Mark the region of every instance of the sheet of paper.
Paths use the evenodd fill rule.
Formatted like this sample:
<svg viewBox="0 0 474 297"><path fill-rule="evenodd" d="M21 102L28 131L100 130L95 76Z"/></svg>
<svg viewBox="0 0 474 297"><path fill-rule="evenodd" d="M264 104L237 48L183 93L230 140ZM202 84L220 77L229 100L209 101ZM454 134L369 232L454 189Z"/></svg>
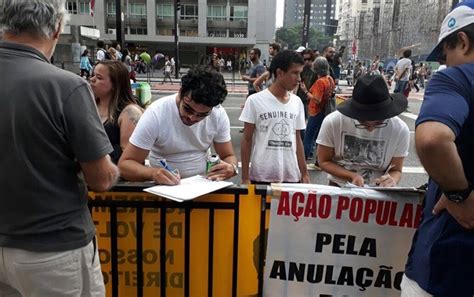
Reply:
<svg viewBox="0 0 474 297"><path fill-rule="evenodd" d="M414 187L383 187L377 186L365 185L362 187L360 187L356 185L349 182L348 182L341 187L346 188L364 188L377 190L382 191L407 191L424 192Z"/></svg>
<svg viewBox="0 0 474 297"><path fill-rule="evenodd" d="M159 185L144 189L144 191L167 198L176 201L181 202L194 199L198 197L215 191L232 185L234 184L232 182L222 181L212 181L200 175L196 175L188 178L181 179L181 183L177 185L172 186L164 185Z"/></svg>

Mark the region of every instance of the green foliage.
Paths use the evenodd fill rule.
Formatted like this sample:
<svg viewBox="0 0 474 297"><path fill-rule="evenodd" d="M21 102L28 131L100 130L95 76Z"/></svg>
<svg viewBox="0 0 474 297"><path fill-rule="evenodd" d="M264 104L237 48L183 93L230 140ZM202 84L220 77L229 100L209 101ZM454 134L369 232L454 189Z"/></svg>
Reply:
<svg viewBox="0 0 474 297"><path fill-rule="evenodd" d="M298 25L295 25L291 27L281 27L276 30L276 41L280 43L285 47L289 49L297 49L301 45L302 39L302 34L303 28L302 24ZM333 39L337 38L337 36L328 36L319 30L314 27L310 27L309 36L309 40L308 44L310 48L319 50L321 51L324 46L331 44Z"/></svg>

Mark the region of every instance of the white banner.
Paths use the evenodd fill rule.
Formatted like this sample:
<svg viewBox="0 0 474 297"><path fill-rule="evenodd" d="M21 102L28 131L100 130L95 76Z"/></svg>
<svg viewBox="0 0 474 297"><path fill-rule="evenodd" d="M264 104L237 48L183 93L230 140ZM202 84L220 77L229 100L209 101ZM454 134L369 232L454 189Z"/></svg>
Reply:
<svg viewBox="0 0 474 297"><path fill-rule="evenodd" d="M319 185L297 184L272 185L273 192L264 279L264 296L288 296L295 297L364 296L385 297L400 296L400 284L412 238L422 215L421 194L413 191L379 191L361 188L341 188Z"/></svg>

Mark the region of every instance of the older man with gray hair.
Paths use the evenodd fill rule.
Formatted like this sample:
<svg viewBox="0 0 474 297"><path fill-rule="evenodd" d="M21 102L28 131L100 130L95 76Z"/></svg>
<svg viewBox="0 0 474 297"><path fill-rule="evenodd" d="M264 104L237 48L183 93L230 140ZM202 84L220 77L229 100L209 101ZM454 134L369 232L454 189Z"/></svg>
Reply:
<svg viewBox="0 0 474 297"><path fill-rule="evenodd" d="M2 84L0 91L0 133L2 141L0 148L2 169L0 173L0 251L0 296L106 296L95 238L95 227L88 209L87 184L92 191L104 191L113 186L119 175L117 167L112 163L108 154L113 150L100 120L90 88L87 82L80 77L51 65L50 61L67 17L64 0L3 0L0 24L3 28L3 39L0 43L0 80Z"/></svg>
<svg viewBox="0 0 474 297"><path fill-rule="evenodd" d="M329 74L329 64L326 58L322 57L319 57L314 60L313 69L316 75L316 80L308 91L303 83L300 85L300 89L307 95L308 101L308 113L309 115L304 140L303 142L306 159L309 160L313 157L315 148L315 142L325 116L325 107L329 100L334 95L335 87L335 83L333 79ZM319 169L316 159L314 164L315 169Z"/></svg>

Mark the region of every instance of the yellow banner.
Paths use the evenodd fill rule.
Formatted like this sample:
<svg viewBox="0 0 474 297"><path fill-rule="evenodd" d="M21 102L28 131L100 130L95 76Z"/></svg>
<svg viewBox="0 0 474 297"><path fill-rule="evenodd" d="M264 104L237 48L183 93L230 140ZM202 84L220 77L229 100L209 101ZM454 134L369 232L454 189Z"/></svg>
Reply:
<svg viewBox="0 0 474 297"><path fill-rule="evenodd" d="M184 295L184 209L174 208L167 209L166 222L166 230L160 230L160 208L145 208L143 214L143 242L144 296L160 296L160 233L166 231L166 294L171 297ZM254 187L250 186L248 195L240 195L237 291L237 296L256 296L258 289L257 275L258 255L258 238L259 232L261 199L254 191ZM231 296L232 286L234 211L216 209L214 219L213 296ZM119 296L136 296L137 275L136 268L137 259L136 244L137 226L135 208L118 208L117 215L118 254ZM191 213L190 232L190 296L200 297L208 294L208 269L209 209L193 209ZM99 252L108 297L111 296L112 283L111 264L111 238L110 209L106 207L96 207L91 210L97 233ZM160 197L142 192L108 192L106 193L90 193L90 199L98 200L160 201ZM234 202L234 194L212 194L201 197L196 201L205 202ZM176 203L177 208L181 205Z"/></svg>

